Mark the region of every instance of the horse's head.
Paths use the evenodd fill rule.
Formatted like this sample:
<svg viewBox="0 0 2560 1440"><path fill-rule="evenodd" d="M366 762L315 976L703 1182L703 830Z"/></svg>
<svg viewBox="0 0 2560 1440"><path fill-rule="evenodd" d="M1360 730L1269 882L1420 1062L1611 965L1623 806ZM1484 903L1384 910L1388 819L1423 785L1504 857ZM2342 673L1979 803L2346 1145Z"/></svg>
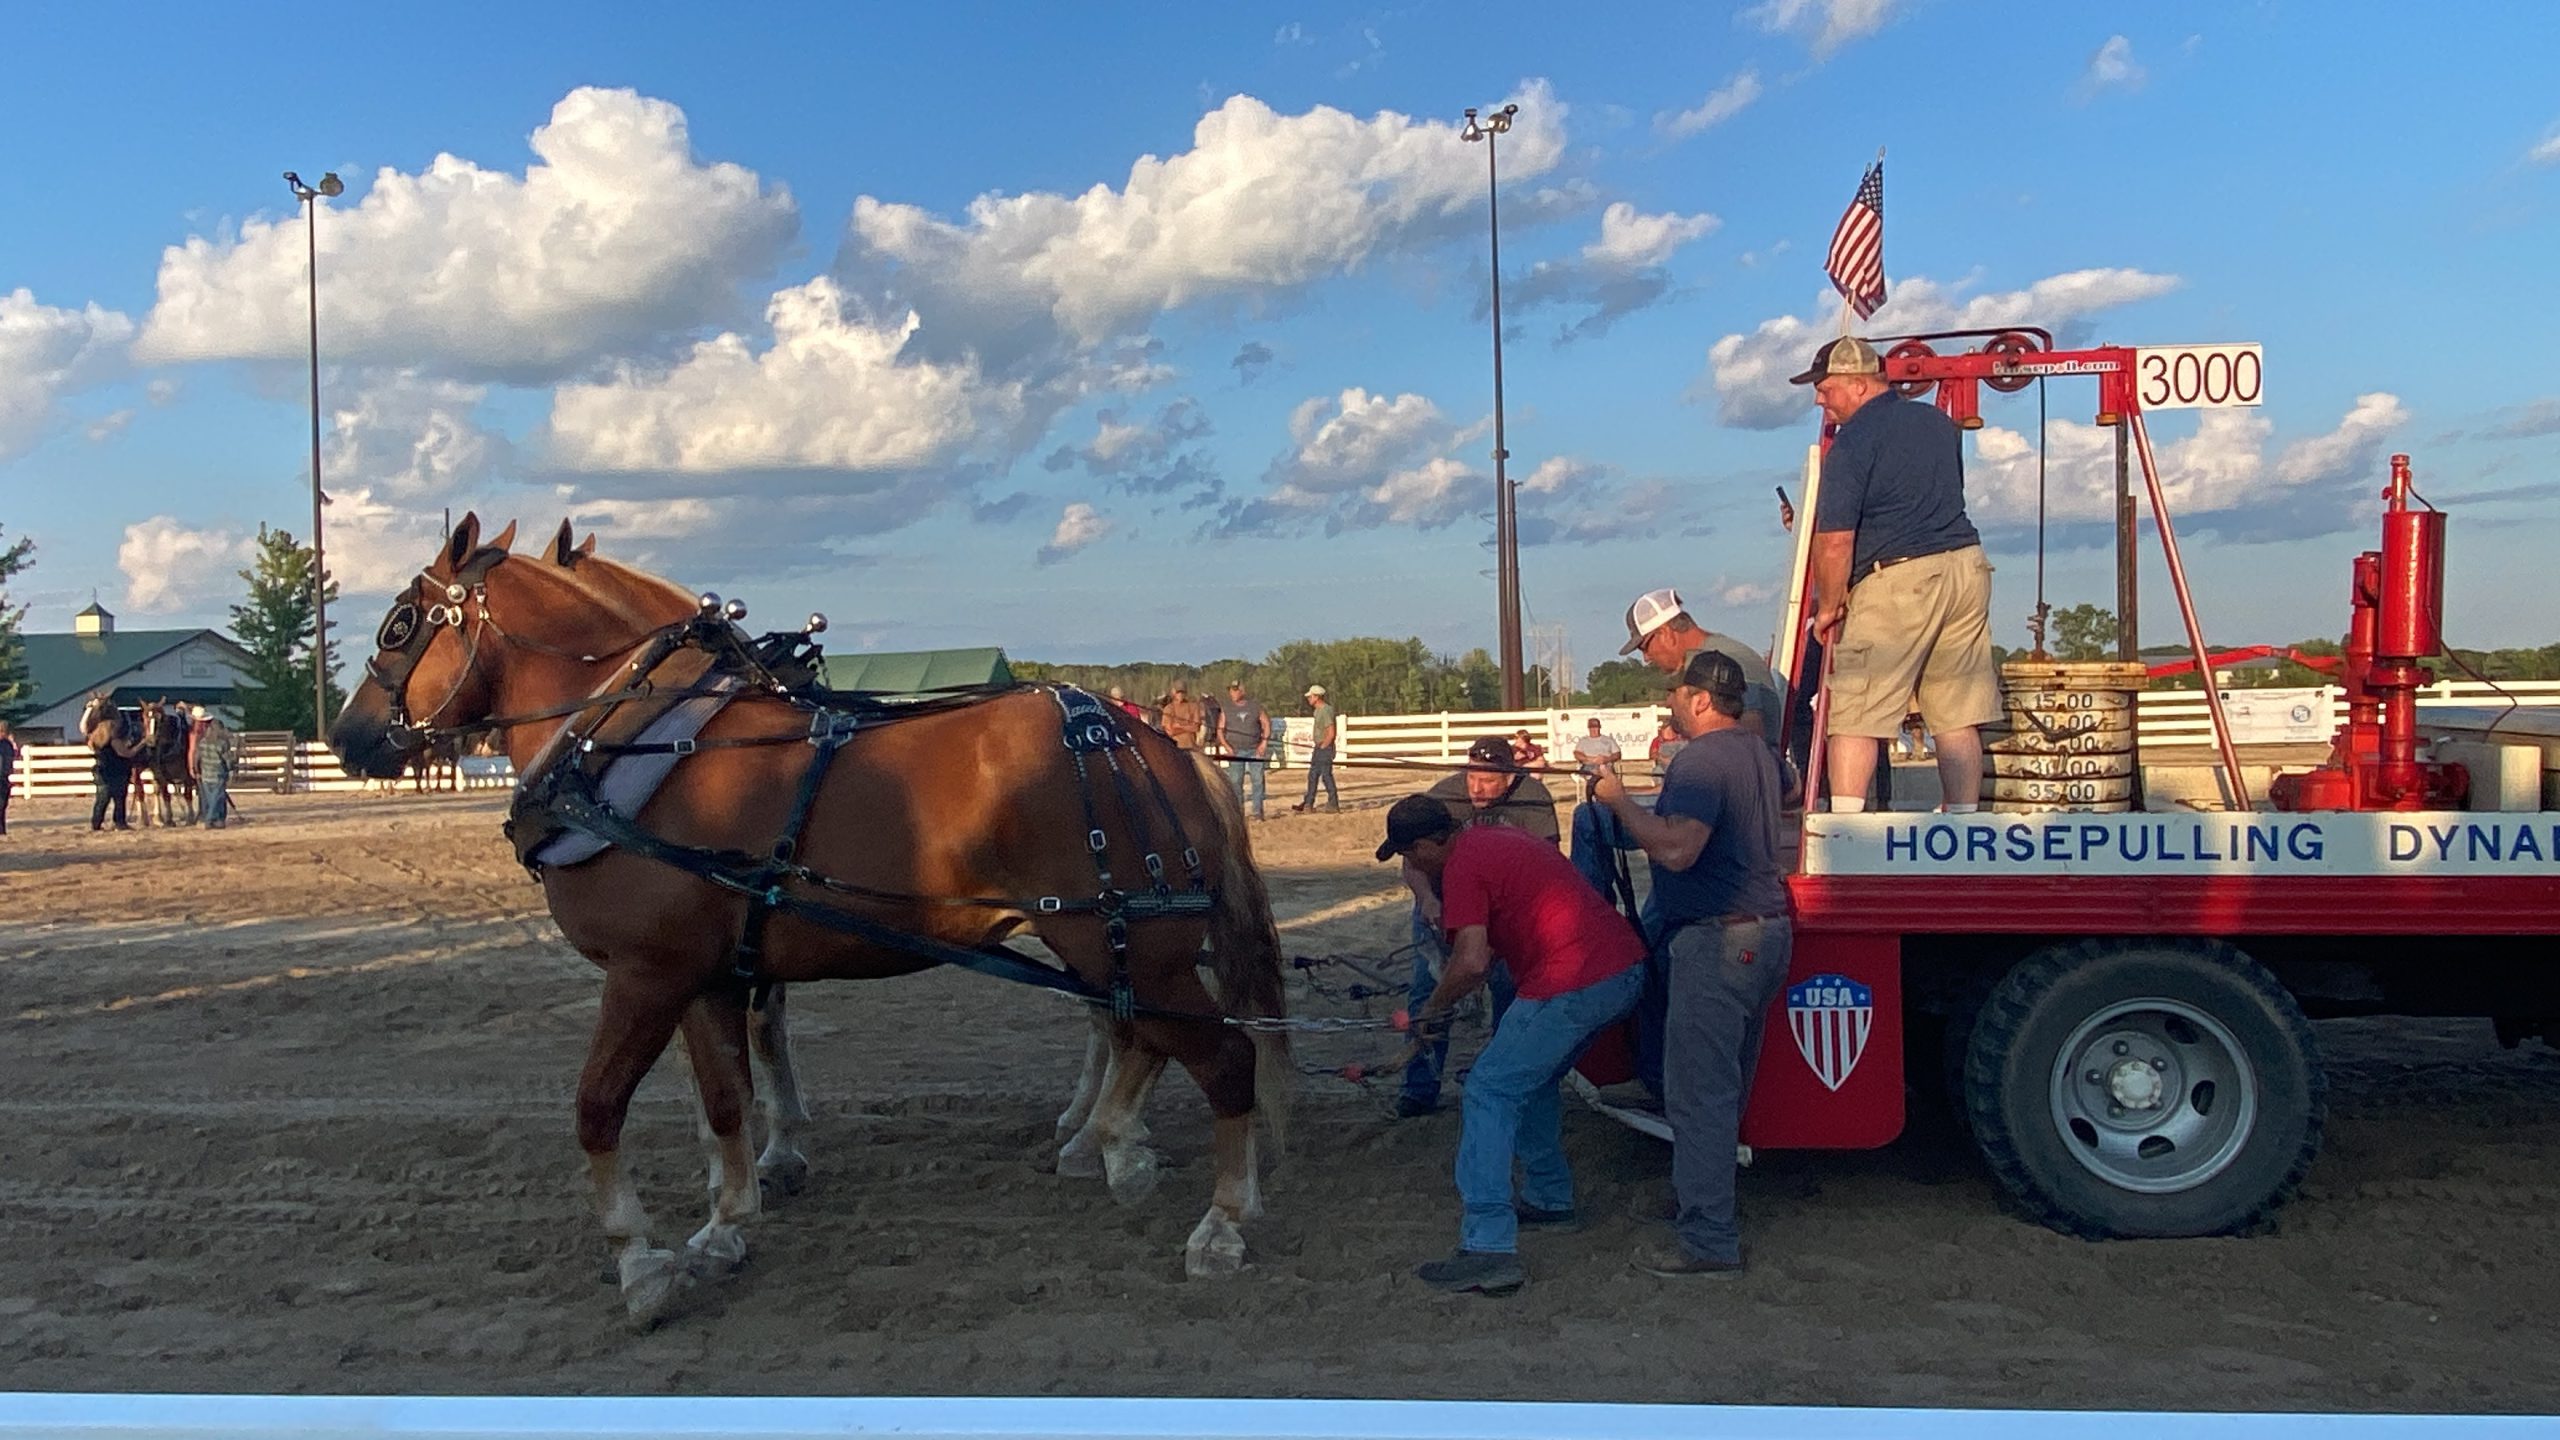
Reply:
<svg viewBox="0 0 2560 1440"><path fill-rule="evenodd" d="M511 524L488 544L482 544L476 513L466 514L431 561L396 598L377 631L377 652L365 662L365 682L356 689L329 732L329 743L349 773L386 780L403 774L408 754L424 746L428 729L468 724L491 715L497 675L503 664L495 628L490 625L492 588L509 589L502 574L516 528Z"/></svg>
<svg viewBox="0 0 2560 1440"><path fill-rule="evenodd" d="M124 727L124 720L110 693L101 690L89 696L82 712L79 727L85 742L93 749L102 749L120 738Z"/></svg>

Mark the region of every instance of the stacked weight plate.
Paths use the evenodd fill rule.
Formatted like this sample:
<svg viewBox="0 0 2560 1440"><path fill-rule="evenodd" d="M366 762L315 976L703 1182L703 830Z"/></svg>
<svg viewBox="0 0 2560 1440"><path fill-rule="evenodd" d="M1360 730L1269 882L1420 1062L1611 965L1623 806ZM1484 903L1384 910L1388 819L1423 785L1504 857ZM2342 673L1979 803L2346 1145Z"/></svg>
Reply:
<svg viewBox="0 0 2560 1440"><path fill-rule="evenodd" d="M2008 812L2064 811L2113 812L2135 809L2138 769L2136 753L2137 696L2146 683L2145 667L2137 664L2020 659L2001 666L2008 733L1986 744L1987 799L1992 809Z"/></svg>

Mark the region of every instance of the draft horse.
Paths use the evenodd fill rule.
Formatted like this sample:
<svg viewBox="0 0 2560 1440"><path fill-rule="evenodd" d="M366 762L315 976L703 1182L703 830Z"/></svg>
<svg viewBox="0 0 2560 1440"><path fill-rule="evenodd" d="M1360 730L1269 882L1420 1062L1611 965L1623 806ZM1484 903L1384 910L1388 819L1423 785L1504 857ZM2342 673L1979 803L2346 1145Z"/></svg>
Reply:
<svg viewBox="0 0 2560 1440"><path fill-rule="evenodd" d="M192 824L198 817L198 786L189 766L188 739L192 727L181 708L164 699L144 702L140 708L140 742L132 761L133 799L145 824L149 823L153 803L149 787L157 788L159 823L165 827L177 825L171 797L183 797L186 822Z"/></svg>
<svg viewBox="0 0 2560 1440"><path fill-rule="evenodd" d="M961 703L871 704L783 683L728 621L673 586L626 571L618 584L581 576L581 566L510 557L513 525L485 545L469 514L386 615L362 684L329 734L349 772L387 779L414 749L444 737L498 728L521 777L515 825L579 832L607 842L591 859L536 865L554 920L605 978L597 1026L578 1085L576 1128L628 1311L654 1321L694 1283L740 1264L761 1193L744 1114L755 1090L747 1059L753 998L805 980L888 978L951 962L1048 985L1110 1007L1113 1081L1093 1107L1104 1167L1118 1197L1135 1200L1153 1187L1138 1108L1169 1058L1200 1083L1216 1120L1212 1201L1183 1247L1190 1275L1232 1274L1244 1264L1243 1222L1260 1213L1255 1115L1279 1130L1290 1064L1280 1017L1284 961L1234 798L1158 733L1099 720L1099 702L1055 686L1015 685ZM620 1136L635 1087L679 1030L693 1071L710 1153L711 1215L679 1253L652 1244L653 1227L620 1155ZM588 765L615 755L671 763L660 785L628 816L599 799ZM648 739L673 710L692 704L715 712L681 742ZM1037 938L1064 967L1053 971L999 947L1018 934Z"/></svg>

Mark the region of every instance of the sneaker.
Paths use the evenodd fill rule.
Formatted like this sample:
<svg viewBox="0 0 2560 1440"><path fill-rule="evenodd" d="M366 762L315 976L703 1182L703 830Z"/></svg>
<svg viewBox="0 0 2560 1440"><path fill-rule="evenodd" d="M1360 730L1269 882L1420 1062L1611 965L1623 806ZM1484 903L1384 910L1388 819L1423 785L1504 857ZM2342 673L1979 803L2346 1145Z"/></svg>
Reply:
<svg viewBox="0 0 2560 1440"><path fill-rule="evenodd" d="M1578 1209L1570 1206L1553 1209L1536 1207L1523 1202L1515 1202L1515 1212L1521 1230L1557 1234L1577 1233L1584 1228Z"/></svg>
<svg viewBox="0 0 2560 1440"><path fill-rule="evenodd" d="M1738 1276L1746 1269L1743 1258L1727 1260L1699 1257L1688 1251L1683 1243L1675 1239L1651 1243L1639 1249L1631 1262L1633 1269L1658 1277L1669 1278Z"/></svg>
<svg viewBox="0 0 2560 1440"><path fill-rule="evenodd" d="M1639 1081L1626 1081L1598 1088L1595 1093L1602 1102L1617 1108L1635 1110L1657 1115L1665 1114L1664 1101Z"/></svg>
<svg viewBox="0 0 2560 1440"><path fill-rule="evenodd" d="M1495 1297L1513 1295L1526 1285L1526 1275L1514 1254L1460 1250L1447 1259L1422 1263L1414 1272L1417 1278L1433 1288L1452 1293L1478 1293Z"/></svg>
<svg viewBox="0 0 2560 1440"><path fill-rule="evenodd" d="M1441 1107L1437 1098L1425 1098L1409 1094L1399 1094L1394 1106L1394 1114L1401 1119L1420 1118L1437 1113Z"/></svg>

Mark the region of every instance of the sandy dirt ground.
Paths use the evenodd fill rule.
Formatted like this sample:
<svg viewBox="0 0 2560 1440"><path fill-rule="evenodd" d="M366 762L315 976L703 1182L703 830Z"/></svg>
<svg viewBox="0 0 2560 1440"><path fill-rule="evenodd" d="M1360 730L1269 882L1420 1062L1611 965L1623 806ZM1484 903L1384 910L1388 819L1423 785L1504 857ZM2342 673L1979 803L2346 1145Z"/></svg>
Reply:
<svg viewBox="0 0 2560 1440"><path fill-rule="evenodd" d="M1407 1272L1453 1245L1455 1114L1395 1122L1384 1091L1310 1078L1242 1279L1186 1283L1178 1254L1209 1188L1207 1111L1176 1069L1149 1114L1171 1172L1152 1200L1124 1209L1099 1184L1045 1174L1053 1125L1082 1050L1083 1019L1057 999L958 974L801 989L791 1007L815 1118L813 1187L755 1222L749 1266L685 1315L645 1334L622 1322L570 1132L570 1091L594 1012L596 977L561 941L497 832L502 798L251 797L239 829L92 835L68 802L18 806L0 860L0 1388L329 1392L1153 1394L2167 1408L2508 1411L2560 1409L2560 1056L2537 1043L2502 1052L2483 1023L2326 1023L2334 1083L2328 1149L2272 1233L2241 1239L2087 1245L2010 1218L1964 1145L1939 1123L1873 1154L1766 1154L1742 1182L1753 1269L1737 1281L1661 1282L1628 1269L1642 1232L1625 1207L1668 1175L1665 1147L1580 1110L1566 1121L1590 1229L1524 1242L1532 1284L1509 1300L1436 1296ZM1256 828L1291 952L1383 954L1402 939L1405 914L1388 868L1370 863L1377 808ZM661 1223L696 1223L701 1171L679 1061L665 1061L641 1092L628 1142ZM1363 1035L1306 1045L1306 1059L1339 1064L1379 1048ZM1300 993L1307 1013L1350 1014L1341 1002Z"/></svg>

